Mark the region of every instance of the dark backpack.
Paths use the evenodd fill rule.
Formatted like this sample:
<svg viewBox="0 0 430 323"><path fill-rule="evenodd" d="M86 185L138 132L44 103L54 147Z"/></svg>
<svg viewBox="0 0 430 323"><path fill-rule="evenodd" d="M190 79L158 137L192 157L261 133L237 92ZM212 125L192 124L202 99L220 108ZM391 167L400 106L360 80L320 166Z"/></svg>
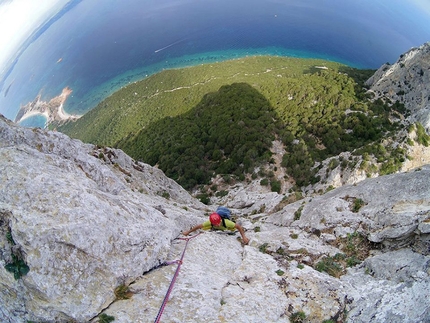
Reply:
<svg viewBox="0 0 430 323"><path fill-rule="evenodd" d="M232 220L231 216L231 212L227 207L219 206L216 211L216 213L220 215L222 222L223 226L226 227L225 223L225 219Z"/></svg>

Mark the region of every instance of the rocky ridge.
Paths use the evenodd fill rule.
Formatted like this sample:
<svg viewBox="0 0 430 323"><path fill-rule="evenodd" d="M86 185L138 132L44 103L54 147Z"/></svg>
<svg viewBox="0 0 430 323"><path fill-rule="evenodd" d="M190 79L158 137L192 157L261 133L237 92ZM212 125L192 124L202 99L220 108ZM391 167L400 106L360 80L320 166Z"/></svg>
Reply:
<svg viewBox="0 0 430 323"><path fill-rule="evenodd" d="M430 41L419 47L410 49L409 51L401 55L398 61L391 65L387 63L381 66L377 71L366 83L371 88L368 90L375 94L375 98L380 98L387 99L393 103L397 101L404 103L406 108L412 112L411 122L419 121L429 132L430 125Z"/></svg>

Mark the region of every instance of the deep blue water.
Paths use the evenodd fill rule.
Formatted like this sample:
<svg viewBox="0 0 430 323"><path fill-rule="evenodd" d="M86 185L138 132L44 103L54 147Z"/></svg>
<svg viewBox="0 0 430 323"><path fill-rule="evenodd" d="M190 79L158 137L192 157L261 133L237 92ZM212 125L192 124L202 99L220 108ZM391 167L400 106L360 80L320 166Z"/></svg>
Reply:
<svg viewBox="0 0 430 323"><path fill-rule="evenodd" d="M340 62L359 68L377 68L385 62L394 63L401 54L430 40L429 14L402 0L231 0L106 0L102 1L90 0L81 1L75 0L29 39L3 83L0 95L0 113L13 120L21 104L29 103L40 93L44 101L59 95L64 87L69 86L73 91L66 103L65 108L68 113L83 114L108 95L125 85L167 68L181 67L251 55L268 54L287 56L323 58ZM27 120L25 125L32 126L32 120ZM40 118L35 121L34 125L40 126Z"/></svg>

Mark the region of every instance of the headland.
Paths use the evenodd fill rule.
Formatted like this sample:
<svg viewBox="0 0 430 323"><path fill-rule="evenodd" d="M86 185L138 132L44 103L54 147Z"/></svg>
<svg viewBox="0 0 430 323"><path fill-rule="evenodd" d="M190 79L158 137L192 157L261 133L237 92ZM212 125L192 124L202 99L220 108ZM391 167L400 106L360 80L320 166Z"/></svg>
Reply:
<svg viewBox="0 0 430 323"><path fill-rule="evenodd" d="M18 123L28 118L38 115L44 116L46 120L45 127L50 124L59 125L64 123L70 120L75 120L81 117L80 115L72 115L65 112L63 107L65 102L69 96L73 92L69 87L65 87L60 95L57 96L48 101L42 101L40 94L31 102L23 106L21 106L14 121Z"/></svg>

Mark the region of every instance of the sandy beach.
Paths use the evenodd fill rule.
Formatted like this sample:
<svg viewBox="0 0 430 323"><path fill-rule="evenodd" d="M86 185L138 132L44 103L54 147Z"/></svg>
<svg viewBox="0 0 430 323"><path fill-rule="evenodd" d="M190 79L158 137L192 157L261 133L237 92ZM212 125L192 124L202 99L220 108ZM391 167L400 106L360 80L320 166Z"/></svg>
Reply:
<svg viewBox="0 0 430 323"><path fill-rule="evenodd" d="M68 120L75 120L82 116L78 115L73 115L69 114L64 111L64 104L69 96L73 91L70 87L65 87L60 95L57 96L48 101L42 101L40 95L33 101L24 106L21 107L16 117L15 122L19 123L36 116L43 116L46 120L45 127L52 123L62 123Z"/></svg>

